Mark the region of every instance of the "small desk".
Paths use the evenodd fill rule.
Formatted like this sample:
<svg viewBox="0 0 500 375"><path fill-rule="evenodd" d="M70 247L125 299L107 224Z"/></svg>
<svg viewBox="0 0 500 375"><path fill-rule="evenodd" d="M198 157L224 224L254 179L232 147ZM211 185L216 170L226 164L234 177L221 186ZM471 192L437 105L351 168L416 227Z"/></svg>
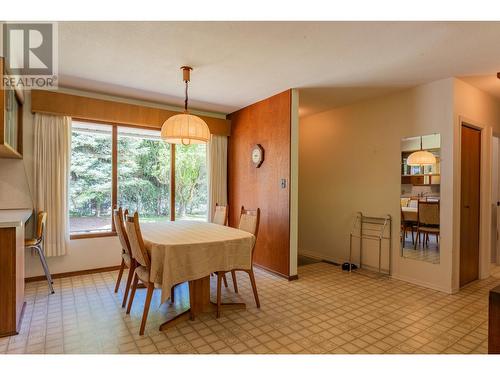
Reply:
<svg viewBox="0 0 500 375"><path fill-rule="evenodd" d="M32 214L32 210L0 210L0 337L5 336L15 335L19 333L21 324L23 310L25 305L24 298L24 272L25 264L24 259L25 223Z"/></svg>
<svg viewBox="0 0 500 375"><path fill-rule="evenodd" d="M195 314L214 311L216 306L210 301L210 274L217 271L228 271L232 269L250 269L252 262L252 250L256 238L253 234L237 229L212 223L189 221L176 221L172 222L146 223L140 225L145 245L151 257L151 264L150 281L162 289L162 303L169 298L171 286L184 282L189 280L190 300L190 309L162 324L160 330L165 329L189 318L193 319ZM223 309L245 309L245 303L223 304Z"/></svg>

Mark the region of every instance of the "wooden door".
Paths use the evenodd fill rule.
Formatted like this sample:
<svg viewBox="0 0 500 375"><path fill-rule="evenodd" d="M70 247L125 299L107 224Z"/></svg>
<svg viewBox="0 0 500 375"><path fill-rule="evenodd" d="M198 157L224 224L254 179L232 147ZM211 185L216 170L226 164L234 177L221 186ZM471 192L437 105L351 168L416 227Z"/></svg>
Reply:
<svg viewBox="0 0 500 375"><path fill-rule="evenodd" d="M461 199L460 222L460 286L463 286L479 278L479 244L480 202L480 166L481 134L480 130L475 129L466 125L462 124L461 135Z"/></svg>

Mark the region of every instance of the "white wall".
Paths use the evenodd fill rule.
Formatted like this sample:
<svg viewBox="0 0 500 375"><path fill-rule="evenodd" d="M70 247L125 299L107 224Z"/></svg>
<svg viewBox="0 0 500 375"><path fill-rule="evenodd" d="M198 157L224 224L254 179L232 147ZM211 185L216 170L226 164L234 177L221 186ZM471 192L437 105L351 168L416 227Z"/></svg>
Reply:
<svg viewBox="0 0 500 375"><path fill-rule="evenodd" d="M377 216L389 213L394 218L392 252L393 277L447 292L458 291L460 220L460 122L466 121L482 129L481 196L486 197L481 203L480 278L488 277L491 245L491 183L492 133L500 133L500 104L495 98L455 78L449 78L393 94L302 118L300 122L299 183L299 252L338 262L347 261L352 220L357 211ZM404 137L424 135L438 132L441 136L441 221L440 264L431 264L400 257L399 232L400 219L399 206L400 182L400 140Z"/></svg>
<svg viewBox="0 0 500 375"><path fill-rule="evenodd" d="M392 262L394 277L448 292L451 290L452 244L453 167L453 79L445 79L387 96L369 100L300 119L299 157L299 252L338 262L348 260L349 235L355 213L361 210L364 214L376 216L390 214L393 219ZM442 141L441 216L441 263L436 265L400 257L399 227L400 223L400 168L401 138L424 135L439 133Z"/></svg>

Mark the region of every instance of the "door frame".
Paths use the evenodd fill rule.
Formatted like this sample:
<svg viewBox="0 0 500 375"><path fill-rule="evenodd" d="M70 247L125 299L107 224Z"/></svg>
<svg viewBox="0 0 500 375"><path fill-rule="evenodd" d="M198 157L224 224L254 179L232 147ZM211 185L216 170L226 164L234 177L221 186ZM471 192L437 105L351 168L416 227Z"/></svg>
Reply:
<svg viewBox="0 0 500 375"><path fill-rule="evenodd" d="M492 226L492 231L495 230L495 233L491 233L492 240L494 240L496 261L495 264L500 265L500 240L499 236L500 232L500 209L493 202L491 207L492 213L491 211L492 218L495 217L496 223L495 227ZM498 143L497 158L496 164L497 170L497 181L496 202L500 201L500 133L492 132L492 141L495 137ZM492 176L492 189L493 187L493 168L495 165L493 158L493 144L492 146L492 160L491 164ZM490 245L493 246L493 244Z"/></svg>
<svg viewBox="0 0 500 375"><path fill-rule="evenodd" d="M480 157L480 192L479 215L479 269L478 271L479 279L487 278L490 274L491 237L491 207L490 203L491 195L491 171L492 149L491 145L492 141L492 128L475 121L458 115L458 124L456 131L458 142L458 157L456 160L456 180L457 184L455 200L455 212L454 216L457 217L454 236L456 247L453 275L453 292L457 292L460 288L460 221L461 199L461 171L462 143L461 130L463 125L479 130L481 134Z"/></svg>

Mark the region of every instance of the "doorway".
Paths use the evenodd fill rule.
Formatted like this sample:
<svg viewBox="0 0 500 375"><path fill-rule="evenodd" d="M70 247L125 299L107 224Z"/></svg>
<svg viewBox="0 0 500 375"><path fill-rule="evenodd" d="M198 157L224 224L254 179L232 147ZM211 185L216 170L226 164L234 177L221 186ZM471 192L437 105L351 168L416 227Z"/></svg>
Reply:
<svg viewBox="0 0 500 375"><path fill-rule="evenodd" d="M480 179L481 147L481 131L469 125L462 123L461 130L461 193L460 226L460 287L461 287L479 278L479 238L480 216Z"/></svg>

